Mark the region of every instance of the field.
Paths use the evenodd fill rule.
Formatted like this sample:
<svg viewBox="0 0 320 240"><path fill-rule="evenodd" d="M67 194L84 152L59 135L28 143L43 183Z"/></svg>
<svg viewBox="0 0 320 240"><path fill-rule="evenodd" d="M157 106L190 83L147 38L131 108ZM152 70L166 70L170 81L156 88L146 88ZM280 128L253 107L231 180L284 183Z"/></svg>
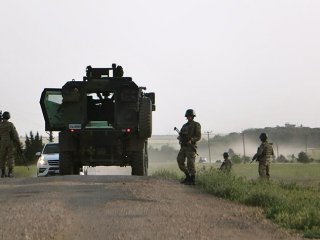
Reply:
<svg viewBox="0 0 320 240"><path fill-rule="evenodd" d="M257 179L257 164L240 164L233 166L232 174L224 174L216 169L220 166L214 165L197 165L198 170L197 177L197 187L216 196L247 205L261 208L267 218L282 226L302 233L305 237L312 238L320 238L320 164L273 164L271 170L271 181L261 181ZM183 176L173 164L167 164L169 165L157 166L153 172L153 175L177 180Z"/></svg>
<svg viewBox="0 0 320 240"><path fill-rule="evenodd" d="M278 181L293 182L310 186L314 186L320 184L320 164L315 164L283 163L277 163L275 164L271 164L271 179ZM251 164L235 164L232 168L232 172L235 176L240 177L244 177L248 179L257 179L258 175L258 166L255 162ZM182 174L178 168L177 164L175 163L150 163L150 172L152 173L160 169L164 169L175 172L182 177ZM214 168L218 169L220 166L220 164L197 164L197 169L210 168Z"/></svg>
<svg viewBox="0 0 320 240"><path fill-rule="evenodd" d="M37 172L36 167L36 165L32 165L28 166L28 168L25 166L16 166L14 169L14 176L17 177L36 177ZM27 169L29 168L29 170Z"/></svg>

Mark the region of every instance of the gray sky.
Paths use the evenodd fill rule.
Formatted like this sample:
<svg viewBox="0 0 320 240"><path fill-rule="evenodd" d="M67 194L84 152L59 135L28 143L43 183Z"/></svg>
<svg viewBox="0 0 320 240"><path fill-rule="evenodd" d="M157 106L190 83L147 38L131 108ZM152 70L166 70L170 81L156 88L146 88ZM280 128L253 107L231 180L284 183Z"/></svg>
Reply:
<svg viewBox="0 0 320 240"><path fill-rule="evenodd" d="M123 66L126 76L131 76L139 86L146 86L148 91L155 91L157 110L153 116L153 134L174 134L173 126L179 127L185 122L184 113L187 108L194 108L197 114L196 120L202 124L202 130L217 133L239 132L247 128L272 127L288 122L313 127L319 127L320 77L320 1L316 0L179 0L163 0L159 1L145 0L93 0L89 1L75 0L56 1L38 0L11 0L1 2L0 17L0 62L1 82L0 109L9 111L20 135L24 135L31 130L44 133L44 122L39 103L40 95L44 87L60 87L71 79L82 80L87 64L96 67L109 67L114 62Z"/></svg>

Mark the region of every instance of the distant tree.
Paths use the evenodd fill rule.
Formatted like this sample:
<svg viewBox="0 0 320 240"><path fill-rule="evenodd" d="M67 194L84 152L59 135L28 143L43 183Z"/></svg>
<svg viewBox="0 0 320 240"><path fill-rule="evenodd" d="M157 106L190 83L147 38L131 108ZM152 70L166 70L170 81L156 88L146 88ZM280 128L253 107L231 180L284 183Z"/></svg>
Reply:
<svg viewBox="0 0 320 240"><path fill-rule="evenodd" d="M148 151L149 155L149 159L151 159L154 161L164 162L171 161L175 161L176 157L178 153L178 149L177 151L175 148L168 145L162 145L160 149L154 148L151 146L149 146Z"/></svg>
<svg viewBox="0 0 320 240"><path fill-rule="evenodd" d="M251 158L247 156L243 156L242 158L242 162L245 163L247 163L251 161Z"/></svg>
<svg viewBox="0 0 320 240"><path fill-rule="evenodd" d="M242 162L242 160L240 156L239 155L235 155L230 158L232 163L237 164Z"/></svg>
<svg viewBox="0 0 320 240"><path fill-rule="evenodd" d="M280 154L280 155L277 159L276 157L276 161L281 162L288 162L288 161L284 155Z"/></svg>
<svg viewBox="0 0 320 240"><path fill-rule="evenodd" d="M42 138L37 131L36 135L35 136L31 130L28 137L28 135L26 135L24 154L24 155L27 161L31 162L35 160L35 153L41 151L44 145L42 141Z"/></svg>
<svg viewBox="0 0 320 240"><path fill-rule="evenodd" d="M296 158L294 154L290 154L292 155L288 155L287 158L288 159L292 160L291 161L292 163L295 159L296 161Z"/></svg>
<svg viewBox="0 0 320 240"><path fill-rule="evenodd" d="M303 163L308 163L313 161L313 159L310 159L306 153L304 152L300 152L298 155L297 161Z"/></svg>
<svg viewBox="0 0 320 240"><path fill-rule="evenodd" d="M228 153L230 158L234 156L235 155L236 155L233 149L231 148L229 148Z"/></svg>

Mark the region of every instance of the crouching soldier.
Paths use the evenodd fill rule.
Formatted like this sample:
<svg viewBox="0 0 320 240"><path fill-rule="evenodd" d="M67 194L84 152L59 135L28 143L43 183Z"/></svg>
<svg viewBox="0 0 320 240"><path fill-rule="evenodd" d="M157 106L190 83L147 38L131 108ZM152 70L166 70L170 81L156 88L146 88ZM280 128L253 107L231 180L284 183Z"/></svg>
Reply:
<svg viewBox="0 0 320 240"><path fill-rule="evenodd" d="M229 161L229 156L228 152L224 152L223 155L224 160L222 164L219 169L220 170L224 172L225 172L229 173L231 170L232 164L230 160Z"/></svg>

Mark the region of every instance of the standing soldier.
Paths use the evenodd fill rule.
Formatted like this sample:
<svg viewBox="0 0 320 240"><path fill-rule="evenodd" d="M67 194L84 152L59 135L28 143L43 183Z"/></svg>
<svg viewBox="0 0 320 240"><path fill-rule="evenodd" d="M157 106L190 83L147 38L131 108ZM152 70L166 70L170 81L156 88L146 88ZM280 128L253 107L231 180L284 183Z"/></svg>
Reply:
<svg viewBox="0 0 320 240"><path fill-rule="evenodd" d="M15 144L18 147L20 147L20 143L18 134L14 125L14 124L8 121L10 118L10 113L6 111L2 114L3 119L0 123L0 162L1 174L1 178L5 177L6 167L6 162L7 160L8 168L8 177L13 177L13 172L14 162L13 149Z"/></svg>
<svg viewBox="0 0 320 240"><path fill-rule="evenodd" d="M258 169L260 178L263 179L268 179L269 181L270 175L270 167L271 159L273 158L274 154L272 143L268 143L268 137L266 133L261 133L259 137L261 141L262 142L252 160L255 160L259 162L259 167Z"/></svg>
<svg viewBox="0 0 320 240"><path fill-rule="evenodd" d="M177 156L177 160L178 164L180 170L185 173L186 177L181 183L189 185L195 185L195 176L196 172L195 167L196 147L197 149L196 142L201 139L201 125L193 120L196 115L193 109L188 109L185 114L187 121L182 127L178 137L181 148ZM184 164L187 158L187 166Z"/></svg>
<svg viewBox="0 0 320 240"><path fill-rule="evenodd" d="M220 167L219 170L221 170L227 173L229 173L231 170L232 164L230 160L229 161L229 156L228 152L224 152L223 155L224 161Z"/></svg>

